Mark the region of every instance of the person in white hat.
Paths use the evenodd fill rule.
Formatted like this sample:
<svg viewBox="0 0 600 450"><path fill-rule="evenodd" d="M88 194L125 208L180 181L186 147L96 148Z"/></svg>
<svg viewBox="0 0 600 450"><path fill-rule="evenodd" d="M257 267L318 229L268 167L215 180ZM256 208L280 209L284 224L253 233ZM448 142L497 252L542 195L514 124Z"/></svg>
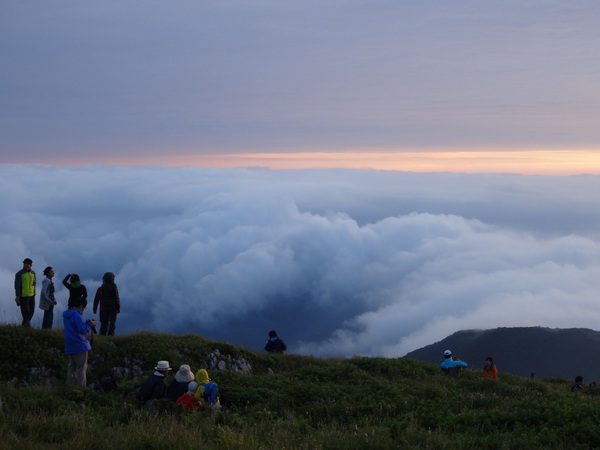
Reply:
<svg viewBox="0 0 600 450"><path fill-rule="evenodd" d="M191 370L189 365L185 364L180 366L179 370L176 373L174 378L168 386L166 396L170 401L176 401L181 395L185 394L188 390L188 384L193 381L195 377Z"/></svg>
<svg viewBox="0 0 600 450"><path fill-rule="evenodd" d="M167 388L165 381L171 369L168 361L158 361L158 362L155 368L155 372L146 379L139 390L138 397L144 406L149 401L156 399L165 397Z"/></svg>
<svg viewBox="0 0 600 450"><path fill-rule="evenodd" d="M458 359L458 358L453 357L451 350L444 350L444 361L440 365L441 369L448 375L454 378L460 378L460 369L463 367L467 367L467 363Z"/></svg>

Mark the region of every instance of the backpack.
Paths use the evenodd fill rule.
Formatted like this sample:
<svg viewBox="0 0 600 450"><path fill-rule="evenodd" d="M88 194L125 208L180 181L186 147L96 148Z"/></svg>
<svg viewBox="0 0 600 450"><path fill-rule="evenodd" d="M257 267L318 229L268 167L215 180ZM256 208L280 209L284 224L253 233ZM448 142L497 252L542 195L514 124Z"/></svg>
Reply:
<svg viewBox="0 0 600 450"><path fill-rule="evenodd" d="M204 386L203 398L206 402L210 404L214 404L217 403L217 399L218 387L216 384L211 381L208 382L210 383L201 383L200 386Z"/></svg>

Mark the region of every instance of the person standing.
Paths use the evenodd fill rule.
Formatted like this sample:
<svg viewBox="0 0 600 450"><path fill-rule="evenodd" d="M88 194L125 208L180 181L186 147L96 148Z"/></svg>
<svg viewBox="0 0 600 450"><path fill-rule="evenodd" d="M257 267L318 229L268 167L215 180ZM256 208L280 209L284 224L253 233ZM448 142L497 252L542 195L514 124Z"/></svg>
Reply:
<svg viewBox="0 0 600 450"><path fill-rule="evenodd" d="M31 324L30 323L34 313L35 307L35 297L36 275L32 268L32 260L28 258L23 259L23 268L15 274L15 280L14 284L16 296L15 301L20 308L22 316L22 326L30 328Z"/></svg>
<svg viewBox="0 0 600 450"><path fill-rule="evenodd" d="M456 379L460 378L460 369L463 367L467 367L467 363L453 356L452 352L449 350L444 350L444 361L440 364L441 370L449 376Z"/></svg>
<svg viewBox="0 0 600 450"><path fill-rule="evenodd" d="M93 313L96 314L99 306L100 312L100 320L101 326L100 331L100 335L107 336L113 336L115 332L117 316L120 311L120 299L117 286L114 281L116 276L111 272L106 272L102 278L102 284L97 290L95 296L93 308Z"/></svg>
<svg viewBox="0 0 600 450"><path fill-rule="evenodd" d="M87 367L88 351L92 349L87 337L90 331L98 323L94 320L83 321L82 316L83 312L87 306L87 300L83 298L78 298L72 308L63 312L64 334L64 341L65 353L69 359L67 371L67 383L70 384L74 383L84 389L87 385L86 373Z"/></svg>
<svg viewBox="0 0 600 450"><path fill-rule="evenodd" d="M284 354L286 349L287 349L286 345L283 340L278 337L275 330L271 330L269 333L269 338L264 348L268 353L275 353Z"/></svg>
<svg viewBox="0 0 600 450"><path fill-rule="evenodd" d="M54 312L53 314L54 307L57 303L55 299L55 288L52 280L55 274L54 270L50 265L44 269L43 273L46 277L42 282L42 286L40 294L39 308L43 310L44 312L42 324L42 329L51 329L53 324Z"/></svg>
<svg viewBox="0 0 600 450"><path fill-rule="evenodd" d="M497 380L498 378L498 370L494 362L493 363L493 358L488 356L485 360L485 363L483 369L483 378Z"/></svg>
<svg viewBox="0 0 600 450"><path fill-rule="evenodd" d="M73 274L69 274L63 279L62 284L69 290L68 309L73 308L76 301L82 298L87 300L87 290L85 286L81 284L79 275L74 273Z"/></svg>

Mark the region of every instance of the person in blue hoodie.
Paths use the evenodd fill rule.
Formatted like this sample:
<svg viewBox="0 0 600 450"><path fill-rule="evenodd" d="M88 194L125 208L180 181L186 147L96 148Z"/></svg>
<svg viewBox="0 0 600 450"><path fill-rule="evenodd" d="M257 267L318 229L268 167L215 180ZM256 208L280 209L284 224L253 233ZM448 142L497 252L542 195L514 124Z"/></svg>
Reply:
<svg viewBox="0 0 600 450"><path fill-rule="evenodd" d="M75 384L84 389L87 385L87 380L86 378L88 351L92 349L87 337L91 329L97 325L96 320L89 320L84 322L82 316L83 312L87 306L87 299L81 298L74 301L73 307L63 312L64 334L64 339L65 353L69 359L67 371L67 384Z"/></svg>
<svg viewBox="0 0 600 450"><path fill-rule="evenodd" d="M460 369L463 367L468 367L467 363L453 356L451 350L444 350L444 361L439 365L444 373L449 376L456 379L460 378Z"/></svg>

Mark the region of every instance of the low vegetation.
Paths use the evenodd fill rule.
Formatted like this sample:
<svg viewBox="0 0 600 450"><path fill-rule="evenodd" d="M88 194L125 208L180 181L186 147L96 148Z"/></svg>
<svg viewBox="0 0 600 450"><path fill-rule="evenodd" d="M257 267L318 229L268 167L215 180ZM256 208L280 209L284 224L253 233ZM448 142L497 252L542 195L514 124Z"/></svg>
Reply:
<svg viewBox="0 0 600 450"><path fill-rule="evenodd" d="M58 330L29 330L13 325L0 326L2 364L0 368L0 440L2 448L19 449L190 449L203 448L226 449L373 449L399 448L464 449L468 448L511 449L571 449L600 447L600 392L590 389L573 394L566 379L531 380L503 374L498 382L482 379L479 371L464 371L460 381L446 378L436 365L405 359L366 358L324 359L293 355L270 355L258 353L226 343L209 341L197 335L179 336L146 332L108 338L95 338L88 381L97 386L113 367L123 366L123 361L136 361L143 365L144 376L118 382L110 389L78 389L64 385L67 360L62 353L62 333ZM211 378L219 384L223 408L220 412L208 411L187 414L170 402L160 401L152 411L141 409L132 394L159 359L167 359L175 369L181 364L189 364L194 372L203 366L207 354L217 349L221 354L244 358L252 367L254 373L246 375L230 370L210 370Z"/></svg>

